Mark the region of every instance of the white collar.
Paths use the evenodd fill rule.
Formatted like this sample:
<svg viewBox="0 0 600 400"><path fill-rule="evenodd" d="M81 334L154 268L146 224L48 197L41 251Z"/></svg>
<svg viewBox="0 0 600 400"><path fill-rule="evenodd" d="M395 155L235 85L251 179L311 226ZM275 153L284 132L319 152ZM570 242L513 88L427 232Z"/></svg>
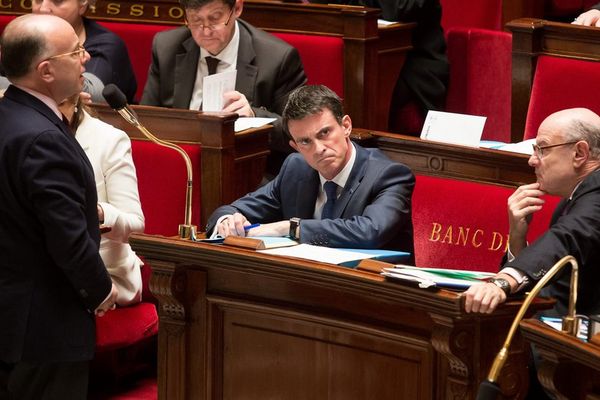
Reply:
<svg viewBox="0 0 600 400"><path fill-rule="evenodd" d="M13 85L40 100L54 112L61 121L63 119L63 115L60 111L56 102L50 97L32 89L23 86L17 85Z"/></svg>
<svg viewBox="0 0 600 400"><path fill-rule="evenodd" d="M351 147L351 155L348 161L341 171L337 175L330 180L334 182L340 187L344 188L346 184L352 170L356 157L356 150L353 143L350 141ZM324 183L329 181L319 173L320 182L322 188Z"/></svg>
<svg viewBox="0 0 600 400"><path fill-rule="evenodd" d="M217 58L226 66L236 65L238 53L240 36L238 22L239 21L235 20L234 30L234 34L232 38L228 44L221 50L221 52L215 55L211 55L208 51L201 47L200 48L200 58L203 59L208 56L211 56Z"/></svg>

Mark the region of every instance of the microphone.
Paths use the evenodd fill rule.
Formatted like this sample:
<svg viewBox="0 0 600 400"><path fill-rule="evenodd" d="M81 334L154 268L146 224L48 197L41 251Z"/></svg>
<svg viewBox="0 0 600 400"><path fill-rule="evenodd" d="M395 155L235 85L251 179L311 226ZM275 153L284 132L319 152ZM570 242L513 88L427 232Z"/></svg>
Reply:
<svg viewBox="0 0 600 400"><path fill-rule="evenodd" d="M192 217L192 184L193 180L192 163L187 153L179 146L156 137L139 122L137 115L130 107L127 103L126 97L120 89L116 85L111 83L105 86L102 92L103 96L111 108L118 112L127 122L134 126L146 137L155 143L162 146L170 148L178 152L183 158L185 162L187 171L187 176L185 218L184 224L179 224L179 236L183 239L195 239L196 231L196 226L192 225L191 221Z"/></svg>
<svg viewBox="0 0 600 400"><path fill-rule="evenodd" d="M567 255L554 264L550 270L543 276L527 295L514 319L504 343L502 347L495 358L489 373L487 379L480 384L476 400L493 400L497 399L501 391L496 381L501 370L507 358L509 346L522 318L533 300L544 286L566 265L570 263L572 267L570 286L570 292L568 314L563 318L562 327L562 331L573 336L577 335L579 324L579 320L576 316L575 306L577 298L578 274L578 264L575 258L571 255Z"/></svg>

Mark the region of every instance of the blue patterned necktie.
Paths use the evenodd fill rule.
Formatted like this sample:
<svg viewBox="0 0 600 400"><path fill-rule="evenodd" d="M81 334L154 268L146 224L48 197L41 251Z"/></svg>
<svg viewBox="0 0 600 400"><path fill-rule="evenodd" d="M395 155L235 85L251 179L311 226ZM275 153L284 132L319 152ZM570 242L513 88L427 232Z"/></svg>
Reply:
<svg viewBox="0 0 600 400"><path fill-rule="evenodd" d="M338 186L335 182L331 181L326 181L323 186L327 199L326 203L324 205L322 212L321 219L329 219L333 218L334 209L337 196L337 190Z"/></svg>

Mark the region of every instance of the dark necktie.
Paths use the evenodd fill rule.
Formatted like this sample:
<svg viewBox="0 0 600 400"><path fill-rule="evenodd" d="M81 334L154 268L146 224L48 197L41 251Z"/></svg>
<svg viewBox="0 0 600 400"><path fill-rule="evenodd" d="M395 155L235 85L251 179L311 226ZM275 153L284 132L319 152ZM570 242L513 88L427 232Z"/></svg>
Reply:
<svg viewBox="0 0 600 400"><path fill-rule="evenodd" d="M218 64L219 64L220 60L216 58L210 56L206 56L205 59L208 69L208 75L212 75L216 73Z"/></svg>
<svg viewBox="0 0 600 400"><path fill-rule="evenodd" d="M337 190L338 186L335 182L331 181L326 181L323 186L327 199L322 211L321 219L332 219L334 211L337 194Z"/></svg>

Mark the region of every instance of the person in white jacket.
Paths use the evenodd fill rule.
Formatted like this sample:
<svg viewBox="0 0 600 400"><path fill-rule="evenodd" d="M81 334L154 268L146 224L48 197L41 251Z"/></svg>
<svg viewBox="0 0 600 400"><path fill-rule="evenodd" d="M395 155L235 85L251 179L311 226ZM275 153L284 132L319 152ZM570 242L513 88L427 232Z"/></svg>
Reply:
<svg viewBox="0 0 600 400"><path fill-rule="evenodd" d="M74 96L64 101L60 106L61 112L65 115L76 138L88 157L93 168L98 196L98 215L101 223L111 228L109 232L102 234L100 253L113 282L119 290L117 305L126 306L140 302L142 290L141 268L143 264L128 244L129 235L133 232L144 232L144 218L139 197L136 172L131 153L131 142L126 133L90 115L86 106L80 104L80 96Z"/></svg>

